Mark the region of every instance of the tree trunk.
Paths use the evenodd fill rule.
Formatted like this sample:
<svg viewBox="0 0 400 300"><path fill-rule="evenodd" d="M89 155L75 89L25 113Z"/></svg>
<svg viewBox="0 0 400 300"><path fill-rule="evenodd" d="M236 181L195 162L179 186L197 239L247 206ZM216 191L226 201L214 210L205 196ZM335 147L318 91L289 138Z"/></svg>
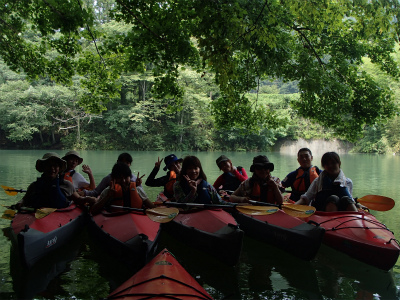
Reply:
<svg viewBox="0 0 400 300"><path fill-rule="evenodd" d="M80 142L80 117L77 117L77 130L76 143L79 144Z"/></svg>

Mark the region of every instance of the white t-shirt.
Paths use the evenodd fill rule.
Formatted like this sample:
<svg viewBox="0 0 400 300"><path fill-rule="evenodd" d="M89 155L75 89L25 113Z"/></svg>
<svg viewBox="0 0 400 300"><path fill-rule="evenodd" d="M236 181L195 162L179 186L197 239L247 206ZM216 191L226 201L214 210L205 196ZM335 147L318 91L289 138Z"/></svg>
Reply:
<svg viewBox="0 0 400 300"><path fill-rule="evenodd" d="M76 172L75 172L72 177L73 184L75 189L79 189L88 186L90 184L80 173Z"/></svg>

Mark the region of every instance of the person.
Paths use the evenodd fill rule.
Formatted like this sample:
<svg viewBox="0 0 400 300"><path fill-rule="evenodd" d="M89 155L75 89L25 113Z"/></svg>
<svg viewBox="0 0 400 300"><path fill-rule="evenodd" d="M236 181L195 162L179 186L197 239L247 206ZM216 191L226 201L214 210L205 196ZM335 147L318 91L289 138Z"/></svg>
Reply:
<svg viewBox="0 0 400 300"><path fill-rule="evenodd" d="M280 182L279 178L271 176L271 172L274 170L274 166L265 155L260 155L253 158L253 163L250 168L250 171L254 173L250 178L242 182L238 188L232 194L230 198L231 202L245 203L250 200L254 200L278 205L283 203L283 197L280 188Z"/></svg>
<svg viewBox="0 0 400 300"><path fill-rule="evenodd" d="M61 158L67 162L67 167L64 173L64 179L69 181L73 183L75 190L81 190L85 189L92 190L96 187L94 178L91 170L88 165L83 165L81 170L89 176L89 182L78 172L74 169L79 165L83 163L83 159L77 151L69 151Z"/></svg>
<svg viewBox="0 0 400 300"><path fill-rule="evenodd" d="M173 186L175 202L186 203L215 204L227 204L227 202L223 201L214 187L207 182L207 178L203 170L200 160L195 156L186 156L182 163L182 168L177 181Z"/></svg>
<svg viewBox="0 0 400 300"><path fill-rule="evenodd" d="M173 198L174 194L173 190L173 186L177 179L177 176L179 176L181 170L181 166L183 159L178 157L174 154L170 154L160 161L159 156L157 162L155 162L155 166L145 182L146 186L155 187L159 187L163 186L164 188L163 194L169 199ZM155 178L160 168L160 165L164 159L165 164L164 171L168 170L167 174L159 178Z"/></svg>
<svg viewBox="0 0 400 300"><path fill-rule="evenodd" d="M223 174L219 176L216 180L213 185L214 187L220 194L225 192L230 193L238 188L241 182L242 182L249 178L244 168L239 166L235 167L227 156L222 155L215 161L220 170L223 171Z"/></svg>
<svg viewBox="0 0 400 300"><path fill-rule="evenodd" d="M90 190L84 190L80 192L78 192L82 195L98 197L102 192L103 190L109 186L110 186L112 179L111 174L108 175L102 179L98 186L93 190L89 191ZM144 198L148 199L147 195L146 194L141 185L142 181L142 177L146 176L139 177L139 172L137 177L133 174L131 174L131 182L136 182L137 189L139 190L141 194ZM118 156L117 163L124 163L129 167L130 167L133 161L132 156L128 153L122 153Z"/></svg>
<svg viewBox="0 0 400 300"><path fill-rule="evenodd" d="M291 187L291 193L289 199L295 202L299 200L301 195L305 193L308 189L311 184L319 175L322 171L317 167L312 165L313 156L311 150L308 148L301 148L297 154L297 160L300 165L300 167L294 171L290 172L281 183L284 188Z"/></svg>
<svg viewBox="0 0 400 300"><path fill-rule="evenodd" d="M76 192L71 182L66 180L59 174L66 169L67 163L56 153L51 152L43 155L42 159L38 159L36 162L36 170L42 173L41 177L31 184L29 186L26 193L19 204L19 206L38 208L44 207L57 208L64 208L69 206L72 199L75 203L83 205L87 204L91 205L97 200L93 197L82 197Z"/></svg>
<svg viewBox="0 0 400 300"><path fill-rule="evenodd" d="M305 194L301 195L300 199L295 204L312 204L319 211L358 211L355 202L352 197L352 192L353 184L350 178L347 178L341 169L341 161L339 155L335 152L326 152L321 159L321 164L324 169L320 176L313 181Z"/></svg>
<svg viewBox="0 0 400 300"><path fill-rule="evenodd" d="M152 202L146 197L148 196L142 194L141 190L137 188L137 182L132 182L131 179L132 174L131 170L127 164L119 162L114 165L112 169L110 186L103 190L97 202L90 208L90 212L94 215L98 214L103 208L112 205L135 208L153 208L154 206Z"/></svg>

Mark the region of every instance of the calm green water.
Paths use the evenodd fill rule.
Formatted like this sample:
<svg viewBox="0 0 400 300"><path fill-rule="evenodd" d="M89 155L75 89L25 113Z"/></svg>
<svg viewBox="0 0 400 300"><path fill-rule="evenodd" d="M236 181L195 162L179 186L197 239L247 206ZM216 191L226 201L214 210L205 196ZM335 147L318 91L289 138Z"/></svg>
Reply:
<svg viewBox="0 0 400 300"><path fill-rule="evenodd" d="M189 272L217 299L400 299L400 261L391 272L385 272L356 261L323 245L314 261L304 262L265 244L246 238L240 263L234 268L227 267L201 253L189 248L168 236L162 236L161 247L168 247ZM86 232L82 232L69 246L42 262L29 272L19 267L10 248L10 241L5 236L0 236L0 299L34 298L39 299L98 299L106 296L110 291L132 275L130 270L105 253L91 241ZM354 196L361 197L368 194L376 194L390 197L397 201L399 197L400 157L352 154L342 155L342 170L354 181ZM35 169L35 161L47 151L0 151L0 184L17 188L26 188L39 174ZM97 183L109 173L118 156L121 151L81 151L84 162L91 166ZM141 175L150 173L157 158L167 156L168 152L129 152L133 157L132 171ZM192 153L178 152L178 156L183 157L188 154L197 155L201 160L209 182L213 183L220 173L214 161L222 153L218 152L206 153L202 152ZM283 178L298 165L295 156L266 153L275 166L274 175ZM400 205L387 212L373 213L395 233L396 237L400 241ZM229 156L235 165L241 165L248 171L254 157L258 153L224 153ZM10 197L0 190L0 204L9 205L18 201L22 196ZM151 199L155 199L160 189L144 187ZM314 164L319 166L322 153L314 155ZM0 219L0 225L2 229L9 226L9 220Z"/></svg>

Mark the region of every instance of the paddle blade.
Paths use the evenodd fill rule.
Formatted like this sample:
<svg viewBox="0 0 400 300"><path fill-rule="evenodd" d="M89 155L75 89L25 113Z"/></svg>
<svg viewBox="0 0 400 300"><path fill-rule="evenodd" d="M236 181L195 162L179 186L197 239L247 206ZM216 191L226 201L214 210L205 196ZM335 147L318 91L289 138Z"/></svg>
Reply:
<svg viewBox="0 0 400 300"><path fill-rule="evenodd" d="M395 201L392 199L388 197L375 195L366 195L366 196L359 198L357 201L369 209L370 209L378 211L387 211L392 209L395 205Z"/></svg>
<svg viewBox="0 0 400 300"><path fill-rule="evenodd" d="M279 209L277 207L269 206L255 206L249 205L251 206L238 206L234 207L240 212L249 215L268 215L277 212Z"/></svg>
<svg viewBox="0 0 400 300"><path fill-rule="evenodd" d="M14 217L16 213L15 211L10 209L6 209L3 213L2 217L1 218L9 220L12 220Z"/></svg>
<svg viewBox="0 0 400 300"><path fill-rule="evenodd" d="M40 219L45 217L53 212L57 210L57 208L39 208L41 209L37 209L35 213L35 217L36 219Z"/></svg>
<svg viewBox="0 0 400 300"><path fill-rule="evenodd" d="M1 186L4 190L7 195L14 196L18 194L18 191L15 189L11 187L1 185Z"/></svg>
<svg viewBox="0 0 400 300"><path fill-rule="evenodd" d="M179 210L177 208L173 207L157 207L159 208L146 209L146 214L149 218L150 219L155 222L162 223L170 222L172 220L179 214Z"/></svg>
<svg viewBox="0 0 400 300"><path fill-rule="evenodd" d="M305 218L310 216L315 213L316 209L312 206L302 205L293 204L289 204L287 205L282 206L282 210L287 214L296 217L301 218Z"/></svg>

